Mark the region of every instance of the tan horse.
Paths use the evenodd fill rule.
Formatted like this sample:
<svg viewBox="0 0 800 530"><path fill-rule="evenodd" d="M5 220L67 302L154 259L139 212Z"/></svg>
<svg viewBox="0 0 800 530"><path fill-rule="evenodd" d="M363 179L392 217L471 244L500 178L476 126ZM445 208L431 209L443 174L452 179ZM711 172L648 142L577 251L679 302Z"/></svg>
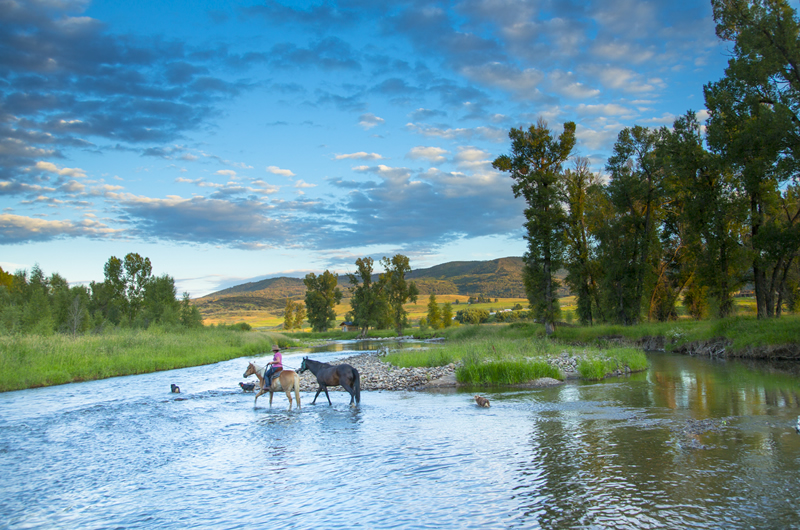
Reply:
<svg viewBox="0 0 800 530"><path fill-rule="evenodd" d="M294 389L298 409L302 407L299 393L300 385L300 377L294 370L284 369L280 372L278 377L272 380L271 386L265 384L264 378L266 366L262 367L250 361L246 370L242 376L245 377L255 374L260 382L260 391L255 395L254 408L259 396L269 391L270 397L270 406L272 405L273 393L282 390L285 392L289 401L289 410L292 410L292 403L291 390Z"/></svg>

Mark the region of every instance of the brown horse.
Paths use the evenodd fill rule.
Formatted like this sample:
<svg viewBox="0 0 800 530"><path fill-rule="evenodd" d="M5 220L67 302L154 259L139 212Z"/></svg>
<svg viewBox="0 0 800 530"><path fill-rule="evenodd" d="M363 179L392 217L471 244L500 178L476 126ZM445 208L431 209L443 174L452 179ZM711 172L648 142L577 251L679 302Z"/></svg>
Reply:
<svg viewBox="0 0 800 530"><path fill-rule="evenodd" d="M250 362L246 371L244 372L243 378L255 374L260 382L260 391L255 395L254 408L259 396L269 391L270 397L270 406L272 405L273 393L282 390L285 392L289 401L289 410L292 410L292 403L291 390L294 389L298 409L302 407L299 393L300 385L300 379L297 373L293 370L283 369L278 376L271 381L271 386L269 383L265 384L264 377L266 368Z"/></svg>
<svg viewBox="0 0 800 530"><path fill-rule="evenodd" d="M360 377L358 372L355 368L348 364L333 365L308 359L308 357L304 357L298 372L302 373L306 370L310 370L316 377L319 384L319 388L312 403L312 406L323 389L331 406L332 404L328 392L327 387L341 385L351 396L350 406L354 406L354 400L356 404L360 403Z"/></svg>

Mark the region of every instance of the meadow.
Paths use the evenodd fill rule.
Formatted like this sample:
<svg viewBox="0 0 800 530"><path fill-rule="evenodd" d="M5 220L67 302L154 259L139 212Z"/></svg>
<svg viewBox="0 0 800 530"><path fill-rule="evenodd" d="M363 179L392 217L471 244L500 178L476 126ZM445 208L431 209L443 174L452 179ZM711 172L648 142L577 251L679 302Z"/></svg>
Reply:
<svg viewBox="0 0 800 530"><path fill-rule="evenodd" d="M49 336L16 334L0 336L0 391L7 391L167 370L213 363L240 357L268 352L272 343L278 343L281 347L296 346L298 342L279 333L247 332L220 327L211 327L182 331L172 330L168 331L154 327L147 330L120 329L74 337L70 335L58 334Z"/></svg>

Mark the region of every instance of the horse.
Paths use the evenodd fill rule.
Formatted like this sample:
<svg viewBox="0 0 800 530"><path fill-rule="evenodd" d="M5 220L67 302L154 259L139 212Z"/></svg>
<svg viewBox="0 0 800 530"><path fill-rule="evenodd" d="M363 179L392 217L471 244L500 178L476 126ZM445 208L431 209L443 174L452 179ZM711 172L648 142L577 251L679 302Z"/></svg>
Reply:
<svg viewBox="0 0 800 530"><path fill-rule="evenodd" d="M311 405L313 405L320 393L324 390L330 406L332 405L327 388L329 386L337 386L341 385L351 396L350 406L360 403L360 377L358 371L353 367L348 364L333 365L308 359L308 357L304 357L297 373L302 373L308 369L315 375L320 386Z"/></svg>
<svg viewBox="0 0 800 530"><path fill-rule="evenodd" d="M266 366L262 367L250 361L247 369L242 376L246 378L251 375L255 374L259 380L260 386L259 392L255 395L254 408L259 396L269 391L270 397L270 406L272 405L273 393L282 390L285 392L289 402L289 410L292 410L292 403L291 390L294 389L298 409L302 407L299 393L300 387L300 377L296 372L285 368L279 372L279 376L273 379L270 384L265 384L264 378Z"/></svg>

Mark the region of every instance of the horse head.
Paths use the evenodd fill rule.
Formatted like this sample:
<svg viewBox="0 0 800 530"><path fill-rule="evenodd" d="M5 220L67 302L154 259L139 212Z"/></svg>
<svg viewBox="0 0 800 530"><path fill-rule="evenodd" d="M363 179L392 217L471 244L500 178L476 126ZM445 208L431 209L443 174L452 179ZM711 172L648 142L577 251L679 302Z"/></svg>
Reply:
<svg viewBox="0 0 800 530"><path fill-rule="evenodd" d="M244 372L243 377L247 377L255 373L256 372L255 365L251 362L250 362L246 371Z"/></svg>
<svg viewBox="0 0 800 530"><path fill-rule="evenodd" d="M308 369L306 362L308 358L307 356L305 357L303 357L300 367L297 372L298 373L302 373Z"/></svg>

